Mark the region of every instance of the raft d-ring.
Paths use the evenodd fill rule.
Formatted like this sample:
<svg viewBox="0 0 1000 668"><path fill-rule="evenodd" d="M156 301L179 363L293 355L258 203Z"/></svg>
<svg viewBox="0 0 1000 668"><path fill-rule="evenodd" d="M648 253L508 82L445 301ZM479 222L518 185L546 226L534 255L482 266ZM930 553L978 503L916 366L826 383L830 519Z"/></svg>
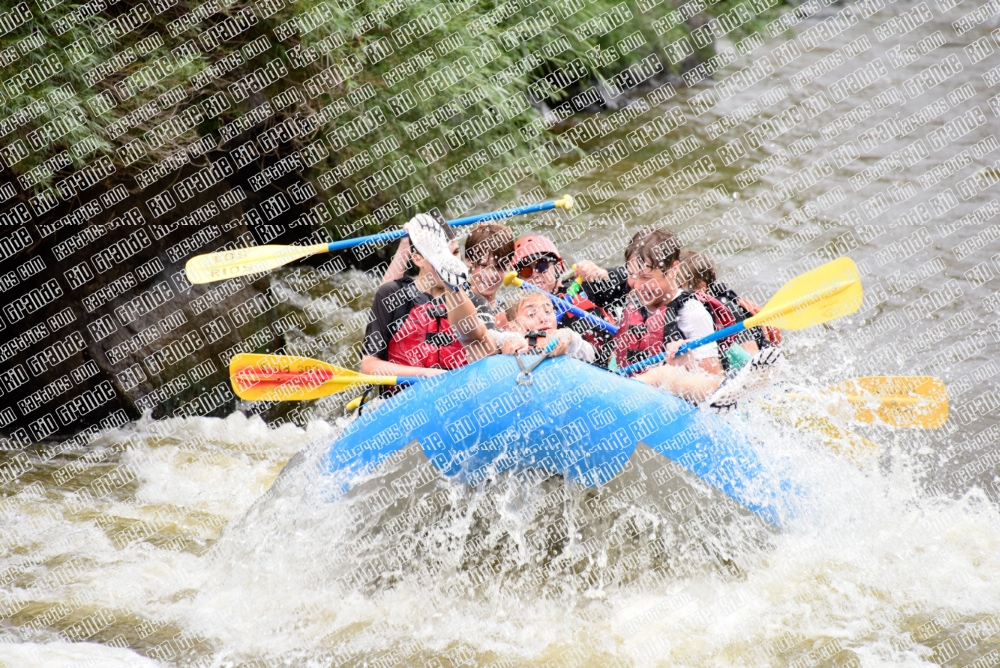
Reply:
<svg viewBox="0 0 1000 668"><path fill-rule="evenodd" d="M516 355L517 362L521 372L517 377L517 385L532 385L532 378L531 374L539 365L543 361L549 357L550 354L542 350L537 359L529 366L525 367L523 363L521 355Z"/></svg>
<svg viewBox="0 0 1000 668"><path fill-rule="evenodd" d="M521 355L515 355L516 362L521 371L516 378L517 385L522 386L531 386L533 382L531 375L531 369L525 367Z"/></svg>

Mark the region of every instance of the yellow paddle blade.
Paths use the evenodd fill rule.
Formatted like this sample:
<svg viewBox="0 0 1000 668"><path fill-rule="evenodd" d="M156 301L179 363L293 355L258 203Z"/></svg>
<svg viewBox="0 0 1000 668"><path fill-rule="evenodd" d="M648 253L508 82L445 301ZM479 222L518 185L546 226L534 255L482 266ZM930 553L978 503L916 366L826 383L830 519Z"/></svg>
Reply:
<svg viewBox="0 0 1000 668"><path fill-rule="evenodd" d="M823 444L839 455L844 456L858 464L864 464L872 458L880 456L883 449L882 446L847 429L840 426L818 411L797 409L792 411L788 405L764 402L762 406L777 422L808 432L818 437Z"/></svg>
<svg viewBox="0 0 1000 668"><path fill-rule="evenodd" d="M328 244L316 244L307 246L269 245L234 249L195 256L187 261L185 268L188 281L194 284L202 284L269 271L299 259L328 251Z"/></svg>
<svg viewBox="0 0 1000 668"><path fill-rule="evenodd" d="M784 329L800 330L853 313L860 307L863 297L860 275L853 261L846 257L841 257L795 278L786 283L758 313L745 321L747 328L765 324Z"/></svg>
<svg viewBox="0 0 1000 668"><path fill-rule="evenodd" d="M940 427L946 422L949 412L949 402L945 385L939 378L928 376L874 376L855 379L830 386L829 390L843 395L850 406L851 419L861 423L869 424L877 422L893 426L933 429Z"/></svg>
<svg viewBox="0 0 1000 668"><path fill-rule="evenodd" d="M235 356L230 364L230 379L235 393L242 399L252 401L296 401L316 399L367 385L395 385L396 377L370 376L313 359L293 356L242 353Z"/></svg>

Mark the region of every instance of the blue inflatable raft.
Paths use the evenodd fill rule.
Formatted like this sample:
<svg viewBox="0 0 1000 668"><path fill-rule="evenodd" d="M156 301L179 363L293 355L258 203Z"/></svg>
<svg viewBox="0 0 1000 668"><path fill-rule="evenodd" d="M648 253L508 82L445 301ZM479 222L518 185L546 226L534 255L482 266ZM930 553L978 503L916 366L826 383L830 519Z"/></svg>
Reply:
<svg viewBox="0 0 1000 668"><path fill-rule="evenodd" d="M686 508L710 500L715 507L762 519L774 527L791 514L792 486L766 469L745 434L726 420L649 386L565 357L544 360L530 375L523 374L512 356L494 356L407 388L357 417L331 446L325 461L329 475L336 476L341 493L353 495L363 490L370 498L365 502L372 512L381 512L431 490L445 478L473 486L522 471L561 475L577 484L603 492L605 507L635 503L652 504L666 513L683 514Z"/></svg>

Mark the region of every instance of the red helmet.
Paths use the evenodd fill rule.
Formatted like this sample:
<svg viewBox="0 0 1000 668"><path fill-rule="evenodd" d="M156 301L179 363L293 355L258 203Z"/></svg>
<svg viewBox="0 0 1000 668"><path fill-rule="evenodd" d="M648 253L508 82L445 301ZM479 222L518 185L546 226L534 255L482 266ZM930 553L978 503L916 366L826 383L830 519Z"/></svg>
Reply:
<svg viewBox="0 0 1000 668"><path fill-rule="evenodd" d="M565 268L562 258L553 242L543 235L532 234L521 237L514 242L514 253L511 263L515 270L521 266L542 257L549 257L557 261L558 272L563 273Z"/></svg>

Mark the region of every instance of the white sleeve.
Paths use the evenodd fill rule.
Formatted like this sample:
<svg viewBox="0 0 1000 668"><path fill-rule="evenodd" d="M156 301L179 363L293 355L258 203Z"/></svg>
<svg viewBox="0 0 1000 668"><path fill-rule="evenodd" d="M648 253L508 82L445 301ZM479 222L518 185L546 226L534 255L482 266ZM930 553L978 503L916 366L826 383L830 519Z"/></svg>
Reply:
<svg viewBox="0 0 1000 668"><path fill-rule="evenodd" d="M685 338L690 341L712 334L715 330L714 323L710 314L706 307L696 299L689 299L679 311L677 324ZM717 343L713 342L697 348L691 352L696 360L718 357L719 352Z"/></svg>
<svg viewBox="0 0 1000 668"><path fill-rule="evenodd" d="M498 348L500 348L506 340L514 338L522 338L522 335L516 332L498 329L489 329L488 334L494 341Z"/></svg>
<svg viewBox="0 0 1000 668"><path fill-rule="evenodd" d="M573 330L569 330L572 335L572 340L566 351L566 355L589 363L593 363L596 357L596 352L593 346L589 343L582 339L579 333Z"/></svg>

